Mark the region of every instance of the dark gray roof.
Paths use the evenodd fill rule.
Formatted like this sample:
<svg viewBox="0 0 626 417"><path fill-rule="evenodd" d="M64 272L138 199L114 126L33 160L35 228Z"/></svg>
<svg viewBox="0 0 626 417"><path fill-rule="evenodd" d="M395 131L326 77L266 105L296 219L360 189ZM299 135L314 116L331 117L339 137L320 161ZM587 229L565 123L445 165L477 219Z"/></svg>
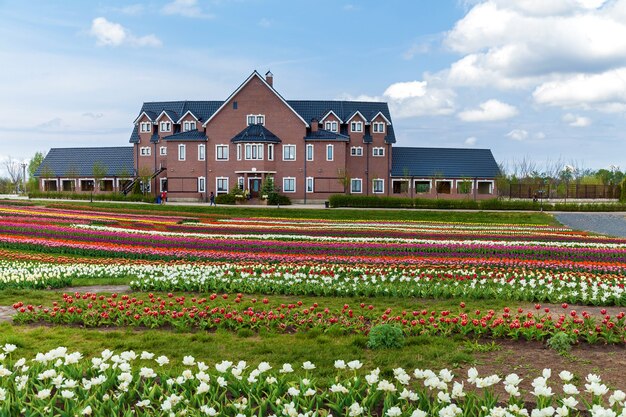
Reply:
<svg viewBox="0 0 626 417"><path fill-rule="evenodd" d="M370 122L380 112L391 122L389 110L387 103L381 102L335 101L305 100L287 100L287 102L305 121L310 122L314 119L319 121L331 110L345 122L358 111ZM172 101L170 102L148 102L144 103L139 113L145 112L154 121L164 111L174 119L174 115L180 118L188 111L192 112L202 123L209 119L225 101ZM387 143L395 143L396 139L392 127L388 126L386 139ZM139 141L134 131L129 142L134 143Z"/></svg>
<svg viewBox="0 0 626 417"><path fill-rule="evenodd" d="M150 142L155 143L157 143L159 139L158 133L155 132L151 137Z"/></svg>
<svg viewBox="0 0 626 417"><path fill-rule="evenodd" d="M140 139L138 131L139 126L135 126L132 133L131 132L131 137L129 141L131 143L139 143L140 141Z"/></svg>
<svg viewBox="0 0 626 417"><path fill-rule="evenodd" d="M279 138L266 128L262 125L258 124L251 124L231 139L231 142L235 143L242 142L252 142L275 143L279 143L283 141Z"/></svg>
<svg viewBox="0 0 626 417"><path fill-rule="evenodd" d="M34 175L40 177L42 170L54 177L63 177L71 174L82 177L93 177L93 167L97 162L106 168L106 176L132 176L134 172L133 155L133 147L98 147L96 148L52 148Z"/></svg>
<svg viewBox="0 0 626 417"><path fill-rule="evenodd" d="M333 132L326 130L320 129L314 132L310 132L304 139L307 141L313 140L340 141L348 141L349 137L340 133Z"/></svg>
<svg viewBox="0 0 626 417"><path fill-rule="evenodd" d="M484 149L444 148L394 147L392 151L392 164L391 177L398 177L431 177L436 176L448 178L495 178L499 172L498 166L490 150Z"/></svg>
<svg viewBox="0 0 626 417"><path fill-rule="evenodd" d="M192 130L178 133L168 136L162 138L167 141L207 141L207 137L204 132L196 130Z"/></svg>

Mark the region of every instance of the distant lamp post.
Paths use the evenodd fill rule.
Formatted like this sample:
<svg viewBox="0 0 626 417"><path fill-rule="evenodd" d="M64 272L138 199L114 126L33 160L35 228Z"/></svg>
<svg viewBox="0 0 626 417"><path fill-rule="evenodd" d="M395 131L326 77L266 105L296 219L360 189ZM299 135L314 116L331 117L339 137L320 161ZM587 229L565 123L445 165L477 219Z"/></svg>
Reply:
<svg viewBox="0 0 626 417"><path fill-rule="evenodd" d="M26 169L27 165L26 162L22 162L21 166L22 168L22 174L23 191L25 194L26 190Z"/></svg>

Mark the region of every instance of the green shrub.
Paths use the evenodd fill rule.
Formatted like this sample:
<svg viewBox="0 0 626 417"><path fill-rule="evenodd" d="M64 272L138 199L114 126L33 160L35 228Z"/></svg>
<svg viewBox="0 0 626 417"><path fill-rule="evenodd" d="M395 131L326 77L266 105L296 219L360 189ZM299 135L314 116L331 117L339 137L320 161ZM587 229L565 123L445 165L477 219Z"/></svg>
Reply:
<svg viewBox="0 0 626 417"><path fill-rule="evenodd" d="M557 332L547 340L547 346L561 354L568 352L571 348L575 340L574 336L564 332Z"/></svg>
<svg viewBox="0 0 626 417"><path fill-rule="evenodd" d="M215 200L216 204L235 204L236 199L234 194L220 194L215 197Z"/></svg>
<svg viewBox="0 0 626 417"><path fill-rule="evenodd" d="M119 201L142 202L155 203L155 196L148 194L145 195L141 194L131 194L125 195L121 193L96 193L92 194L88 192L81 193L75 192L49 192L33 191L28 194L30 198L74 200L112 201Z"/></svg>
<svg viewBox="0 0 626 417"><path fill-rule="evenodd" d="M404 335L401 328L388 324L373 326L369 334L369 339L367 345L370 349L380 349L401 348L404 344Z"/></svg>
<svg viewBox="0 0 626 417"><path fill-rule="evenodd" d="M626 203L626 178L621 182L620 187L621 189L619 201L623 203Z"/></svg>
<svg viewBox="0 0 626 417"><path fill-rule="evenodd" d="M292 205L291 201L289 197L281 194L276 193L272 193L268 195L267 204L270 205Z"/></svg>

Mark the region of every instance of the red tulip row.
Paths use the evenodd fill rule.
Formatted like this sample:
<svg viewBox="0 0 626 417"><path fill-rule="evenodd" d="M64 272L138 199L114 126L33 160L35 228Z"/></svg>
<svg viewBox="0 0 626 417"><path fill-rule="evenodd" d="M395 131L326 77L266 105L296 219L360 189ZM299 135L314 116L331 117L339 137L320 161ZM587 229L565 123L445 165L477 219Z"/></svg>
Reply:
<svg viewBox="0 0 626 417"><path fill-rule="evenodd" d="M237 330L245 328L254 330L265 329L278 332L298 332L312 329L367 334L373 326L386 323L400 326L407 335L444 335L457 334L536 340L545 340L555 333L566 332L575 340L589 342L626 343L626 313L621 312L614 316L601 312L603 317L595 317L586 312L578 313L563 303L563 312L555 313L536 304L536 311L528 311L506 307L500 312L489 310L485 312L479 310L469 311L462 302L457 311L403 310L377 307L364 303L354 306L346 304L339 308L325 308L315 303L307 305L301 301L289 304L271 304L267 297L260 300L239 294L234 296L213 294L205 298L168 295L161 297L153 294L143 297L119 296L115 294L107 296L90 293L63 294L63 299L49 307L28 305L19 302L12 305L18 313L15 318L16 323L30 323L45 322L59 324L71 324L91 327L110 326L126 326L156 328L167 327L188 331L223 328Z"/></svg>

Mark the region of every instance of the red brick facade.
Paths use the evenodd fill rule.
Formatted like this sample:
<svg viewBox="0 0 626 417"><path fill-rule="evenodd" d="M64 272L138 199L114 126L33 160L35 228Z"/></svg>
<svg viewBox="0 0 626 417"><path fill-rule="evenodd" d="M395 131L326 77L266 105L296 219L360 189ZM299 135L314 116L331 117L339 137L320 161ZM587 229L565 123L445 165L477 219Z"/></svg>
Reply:
<svg viewBox="0 0 626 417"><path fill-rule="evenodd" d="M396 184L403 179L391 176L392 148L395 138L386 103L373 103L386 111L387 116L369 103L347 102L357 110L338 112L331 110L306 120L304 107L297 111L274 90L272 74L265 79L255 71L225 102L210 102L216 107L207 111L205 119L189 110L184 114L158 110L160 115L144 111L135 121L136 131L133 142L137 174L141 177L152 176L151 189L154 195L166 188L170 199L206 201L211 191L217 195L226 193L239 184L254 197L261 196L259 191L263 182L271 176L277 189L295 202L323 202L332 194L348 192L357 195L468 198L488 198L495 195L493 178L473 179L469 190L458 185L463 178L429 178L430 184L425 192L425 184L416 178L408 178L409 187ZM274 141L234 139L251 124L260 124L271 134L275 135ZM164 108L177 102L166 102L157 104ZM307 102L297 102L305 107ZM483 180L492 182L486 186Z"/></svg>

